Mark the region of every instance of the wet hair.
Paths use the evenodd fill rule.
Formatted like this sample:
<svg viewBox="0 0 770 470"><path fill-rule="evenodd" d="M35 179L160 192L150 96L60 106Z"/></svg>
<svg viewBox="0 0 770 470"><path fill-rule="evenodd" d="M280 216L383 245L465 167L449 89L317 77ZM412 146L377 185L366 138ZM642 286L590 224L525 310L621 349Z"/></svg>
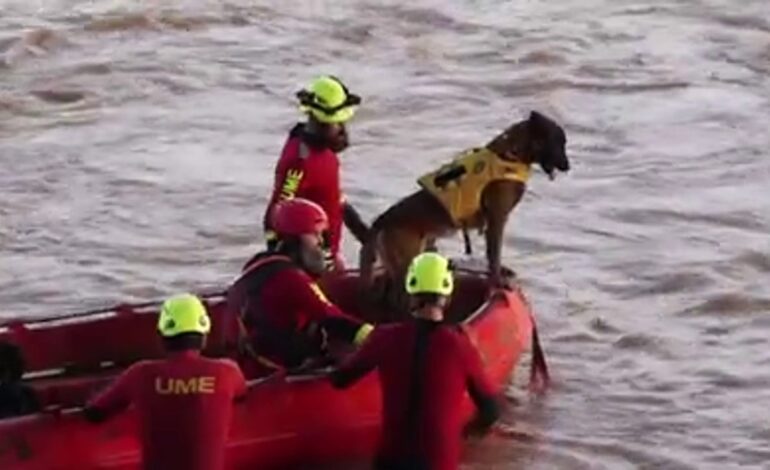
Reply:
<svg viewBox="0 0 770 470"><path fill-rule="evenodd" d="M20 381L23 375L26 365L20 348L14 344L6 342L0 342L0 382L16 382Z"/></svg>
<svg viewBox="0 0 770 470"><path fill-rule="evenodd" d="M320 150L333 147L333 143L327 136L327 129L329 125L318 120L314 116L310 115L308 117L308 123L299 125L297 132L304 143L313 149Z"/></svg>
<svg viewBox="0 0 770 470"><path fill-rule="evenodd" d="M197 333L183 333L170 337L166 337L162 338L165 349L170 352L175 352L189 350L202 350L204 346L204 335Z"/></svg>

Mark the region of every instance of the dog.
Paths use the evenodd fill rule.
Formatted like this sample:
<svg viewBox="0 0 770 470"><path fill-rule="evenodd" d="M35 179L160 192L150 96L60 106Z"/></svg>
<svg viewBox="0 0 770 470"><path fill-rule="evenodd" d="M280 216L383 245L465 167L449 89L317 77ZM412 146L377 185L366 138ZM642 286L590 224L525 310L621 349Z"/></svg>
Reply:
<svg viewBox="0 0 770 470"><path fill-rule="evenodd" d="M391 292L395 290L401 294L393 303L403 307L403 280L410 261L438 238L445 237L462 229L466 236L466 250L469 246L467 230L476 228L485 232L486 254L491 284L497 286L505 284L501 263L501 251L504 228L509 215L518 204L525 192L531 165L538 164L551 180L555 179L556 171L568 172L571 166L566 153L566 136L563 128L551 119L536 111L531 111L528 119L516 122L497 136L483 148L470 149L453 162L417 180L422 188L394 204L374 220L359 253L359 264L362 288L370 293L374 285L374 265L380 258Z"/></svg>

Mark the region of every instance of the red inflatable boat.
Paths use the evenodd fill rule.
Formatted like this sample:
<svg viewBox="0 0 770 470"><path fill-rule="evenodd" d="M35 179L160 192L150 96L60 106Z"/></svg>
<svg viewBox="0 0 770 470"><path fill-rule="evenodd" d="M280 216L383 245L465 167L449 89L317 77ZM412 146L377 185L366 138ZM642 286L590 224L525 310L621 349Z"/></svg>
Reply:
<svg viewBox="0 0 770 470"><path fill-rule="evenodd" d="M21 347L27 363L26 381L34 387L45 409L42 413L0 421L0 469L119 469L137 468L140 456L135 429L135 418L131 410L105 423L96 425L85 422L77 410L91 396L135 360L162 356L162 349L155 330L158 303L117 307L109 310L5 324L0 331L0 341L9 341ZM372 374L348 390L334 390L321 372L303 375L272 374L266 377L252 377L247 400L235 405L234 420L228 443L228 468L311 468L315 465L369 458L373 454L378 437L380 417L380 397L377 374ZM488 290L484 273L463 270L458 275L449 318L463 322L482 353L488 371L498 385L506 383L523 350L529 347L536 332L529 306L518 288ZM214 356L235 356L237 331L226 319L223 294L202 295L212 317L214 327L207 346L207 354ZM357 305L357 273L349 272L325 281L324 287L329 297L348 311L370 319L371 312L363 312ZM536 341L536 362L544 366ZM470 401L466 398L465 409L469 418L472 411Z"/></svg>

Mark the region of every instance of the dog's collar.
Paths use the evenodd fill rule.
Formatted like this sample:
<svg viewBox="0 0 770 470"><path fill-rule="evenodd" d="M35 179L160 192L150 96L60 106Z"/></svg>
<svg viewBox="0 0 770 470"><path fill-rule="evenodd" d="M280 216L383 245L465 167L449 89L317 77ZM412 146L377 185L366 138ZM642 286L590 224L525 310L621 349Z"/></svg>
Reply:
<svg viewBox="0 0 770 470"><path fill-rule="evenodd" d="M530 162L526 162L521 158L520 158L518 154L512 151L506 151L503 155L488 148L488 147L482 148L495 156L499 159L505 162L516 163L525 165L529 167L533 164Z"/></svg>

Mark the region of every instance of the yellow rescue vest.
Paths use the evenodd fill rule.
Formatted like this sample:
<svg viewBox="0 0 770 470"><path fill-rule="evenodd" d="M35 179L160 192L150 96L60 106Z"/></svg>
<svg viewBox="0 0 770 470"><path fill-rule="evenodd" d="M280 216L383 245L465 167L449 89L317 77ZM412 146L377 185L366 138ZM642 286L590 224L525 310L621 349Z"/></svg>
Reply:
<svg viewBox="0 0 770 470"><path fill-rule="evenodd" d="M462 153L451 162L442 166L437 170L422 176L417 180L420 186L438 199L450 215L455 225L459 227L464 225L474 217L481 207L481 195L485 187L493 181L506 180L526 183L530 176L530 166L524 163L504 160L486 148L474 148Z"/></svg>

